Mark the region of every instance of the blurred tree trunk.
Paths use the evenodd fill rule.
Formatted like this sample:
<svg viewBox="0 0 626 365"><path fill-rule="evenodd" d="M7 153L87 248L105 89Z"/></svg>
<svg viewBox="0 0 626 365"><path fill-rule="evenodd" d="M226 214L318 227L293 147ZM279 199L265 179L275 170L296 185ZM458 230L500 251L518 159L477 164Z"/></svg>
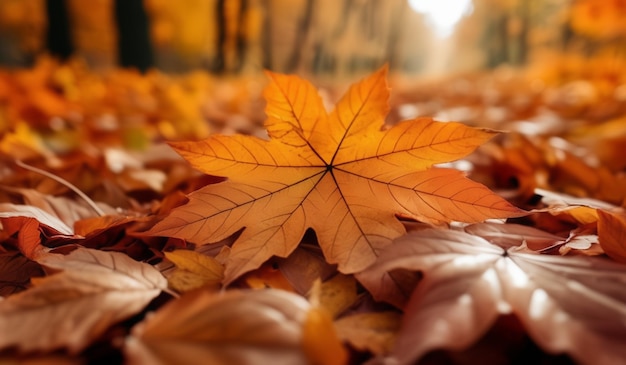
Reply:
<svg viewBox="0 0 626 365"><path fill-rule="evenodd" d="M305 42L311 25L311 21L313 16L313 10L314 0L306 0L305 8L302 19L299 23L298 28L294 42L291 55L286 65L286 73L294 72L299 65L301 60L302 52L302 46Z"/></svg>
<svg viewBox="0 0 626 365"><path fill-rule="evenodd" d="M246 54L246 30L244 25L248 4L248 0L231 0L228 2L225 0L218 0L216 6L216 15L215 22L217 29L216 52L212 68L214 72L219 73L240 71L244 63Z"/></svg>
<svg viewBox="0 0 626 365"><path fill-rule="evenodd" d="M405 14L407 11L411 11L408 7L408 2L405 1L396 6L394 17L395 21L391 25L385 54L389 68L393 70L402 67L397 60L397 53L399 45L398 41L402 32L403 28L405 28Z"/></svg>
<svg viewBox="0 0 626 365"><path fill-rule="evenodd" d="M497 14L494 18L489 20L485 31L483 40L487 58L486 62L487 68L494 68L507 61L509 53L508 34L508 26L509 18L508 14Z"/></svg>
<svg viewBox="0 0 626 365"><path fill-rule="evenodd" d="M65 0L46 0L46 13L48 24L46 35L46 48L50 54L64 61L74 53L74 47L71 36L71 32L67 4Z"/></svg>
<svg viewBox="0 0 626 365"><path fill-rule="evenodd" d="M238 25L236 39L236 63L234 66L234 71L239 72L241 71L246 61L247 51L248 44L247 43L246 27L244 26L246 21L246 14L249 10L248 0L241 0L238 17Z"/></svg>
<svg viewBox="0 0 626 365"><path fill-rule="evenodd" d="M262 68L267 70L271 70L273 65L272 64L272 15L270 9L270 0L262 0L262 6L264 10L264 14L262 30L263 34L261 39L262 57Z"/></svg>
<svg viewBox="0 0 626 365"><path fill-rule="evenodd" d="M516 60L516 65L522 65L526 63L528 59L529 37L529 32L531 25L531 16L532 14L531 9L532 1L526 0L528 1L522 1L520 5L521 7L521 26L520 33L518 39L519 48L518 52L518 56Z"/></svg>
<svg viewBox="0 0 626 365"><path fill-rule="evenodd" d="M224 16L225 4L225 0L218 0L216 5L217 9L216 13L215 22L217 29L217 43L215 59L214 60L212 70L217 73L222 73L225 69L225 51L224 47L226 40L226 20Z"/></svg>
<svg viewBox="0 0 626 365"><path fill-rule="evenodd" d="M149 27L148 18L144 8L142 0L115 0L114 5L115 19L118 32L118 61L121 66L126 67L134 67L144 72L154 65L152 47L149 35Z"/></svg>

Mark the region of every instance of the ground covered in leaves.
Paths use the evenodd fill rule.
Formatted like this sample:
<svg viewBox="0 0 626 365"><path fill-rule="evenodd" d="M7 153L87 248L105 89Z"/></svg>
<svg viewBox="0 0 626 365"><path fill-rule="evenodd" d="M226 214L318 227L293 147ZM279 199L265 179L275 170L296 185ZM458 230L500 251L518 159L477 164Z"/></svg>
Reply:
<svg viewBox="0 0 626 365"><path fill-rule="evenodd" d="M97 74L77 60L63 65L44 58L33 69L0 70L0 362L40 361L57 364L104 363L205 363L428 364L618 364L626 359L622 340L626 334L626 174L626 75L616 59L568 59L523 70L499 69L490 73L459 75L435 82L405 80L391 74L389 94L385 68L348 87L315 87L296 77L274 74L223 79L200 72L177 76L119 70Z"/></svg>

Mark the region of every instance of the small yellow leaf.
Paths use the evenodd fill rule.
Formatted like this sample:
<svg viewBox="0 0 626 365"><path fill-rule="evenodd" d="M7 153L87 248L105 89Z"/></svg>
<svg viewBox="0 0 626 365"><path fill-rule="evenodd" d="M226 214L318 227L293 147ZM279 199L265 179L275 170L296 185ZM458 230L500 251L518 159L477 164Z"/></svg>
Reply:
<svg viewBox="0 0 626 365"><path fill-rule="evenodd" d="M223 276L224 268L218 261L211 257L194 251L186 250L177 250L170 252L165 252L166 258L175 264L177 268L168 278L169 286L176 290L183 292L189 291L204 286L219 286Z"/></svg>
<svg viewBox="0 0 626 365"><path fill-rule="evenodd" d="M555 208L551 208L550 213L556 216L566 216L572 218L576 222L580 224L587 224L594 223L598 221L598 216L597 209L592 207L584 206L567 206L569 207Z"/></svg>
<svg viewBox="0 0 626 365"><path fill-rule="evenodd" d="M217 288L220 286L220 282L215 280L209 280L204 276L188 271L178 269L173 272L167 277L169 287L181 293L191 291L203 287L213 287Z"/></svg>
<svg viewBox="0 0 626 365"><path fill-rule="evenodd" d="M359 350L366 350L371 352L376 355L386 354L390 352L400 326L401 320L401 313L388 311L386 312L378 312L360 313L342 318L336 321L335 324L339 337L345 341L349 342L353 347Z"/></svg>
<svg viewBox="0 0 626 365"><path fill-rule="evenodd" d="M335 317L341 313L356 301L357 297L357 292L356 281L353 276L349 275L338 274L331 279L321 284L317 298L320 307L324 309L333 317Z"/></svg>

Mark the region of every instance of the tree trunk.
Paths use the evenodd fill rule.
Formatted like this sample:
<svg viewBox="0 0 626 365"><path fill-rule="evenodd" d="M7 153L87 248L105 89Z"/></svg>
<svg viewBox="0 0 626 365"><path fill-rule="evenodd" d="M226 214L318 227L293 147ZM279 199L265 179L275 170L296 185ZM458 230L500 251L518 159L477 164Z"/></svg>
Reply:
<svg viewBox="0 0 626 365"><path fill-rule="evenodd" d="M66 0L46 0L46 12L48 23L46 38L46 48L51 55L60 59L65 60L71 56L74 52L74 46L72 41L70 25L67 8Z"/></svg>
<svg viewBox="0 0 626 365"><path fill-rule="evenodd" d="M133 67L143 72L153 66L153 53L149 35L149 24L147 15L143 6L142 0L115 0L114 6L115 17L118 33L118 63L123 67Z"/></svg>
<svg viewBox="0 0 626 365"><path fill-rule="evenodd" d="M294 72L299 65L301 60L302 50L303 45L306 40L308 34L312 19L313 15L313 10L314 0L306 0L306 3L304 12L303 17L299 24L295 39L294 44L290 58L286 65L286 72Z"/></svg>

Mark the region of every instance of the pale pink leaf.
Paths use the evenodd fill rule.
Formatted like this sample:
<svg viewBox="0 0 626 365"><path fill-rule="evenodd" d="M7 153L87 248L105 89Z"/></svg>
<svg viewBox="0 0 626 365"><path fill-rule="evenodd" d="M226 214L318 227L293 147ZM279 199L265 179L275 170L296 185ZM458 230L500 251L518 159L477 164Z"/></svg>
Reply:
<svg viewBox="0 0 626 365"><path fill-rule="evenodd" d="M395 346L389 359L398 364L411 364L430 351L437 349L462 350L476 342L490 327L499 315L511 313L517 315L533 340L548 353L565 353L581 364L616 364L626 358L626 347L622 345L626 332L626 266L604 259L589 257L564 257L526 253L514 246L506 251L479 238L460 231L428 229L412 233L399 239L381 254L380 259L359 278L374 293L384 293L385 273L396 268L423 272L423 279L418 285L405 309L405 317Z"/></svg>
<svg viewBox="0 0 626 365"><path fill-rule="evenodd" d="M28 205L20 205L8 203L0 203L0 218L21 217L28 217L37 219L41 223L46 225L65 235L73 235L74 233L73 229L67 225L57 217L37 207Z"/></svg>
<svg viewBox="0 0 626 365"><path fill-rule="evenodd" d="M465 231L473 235L479 236L500 247L507 248L514 246L518 246L524 243L531 249L538 251L556 244L563 243L567 239L556 235L533 227L510 223L504 224L487 222L474 224L465 227Z"/></svg>

